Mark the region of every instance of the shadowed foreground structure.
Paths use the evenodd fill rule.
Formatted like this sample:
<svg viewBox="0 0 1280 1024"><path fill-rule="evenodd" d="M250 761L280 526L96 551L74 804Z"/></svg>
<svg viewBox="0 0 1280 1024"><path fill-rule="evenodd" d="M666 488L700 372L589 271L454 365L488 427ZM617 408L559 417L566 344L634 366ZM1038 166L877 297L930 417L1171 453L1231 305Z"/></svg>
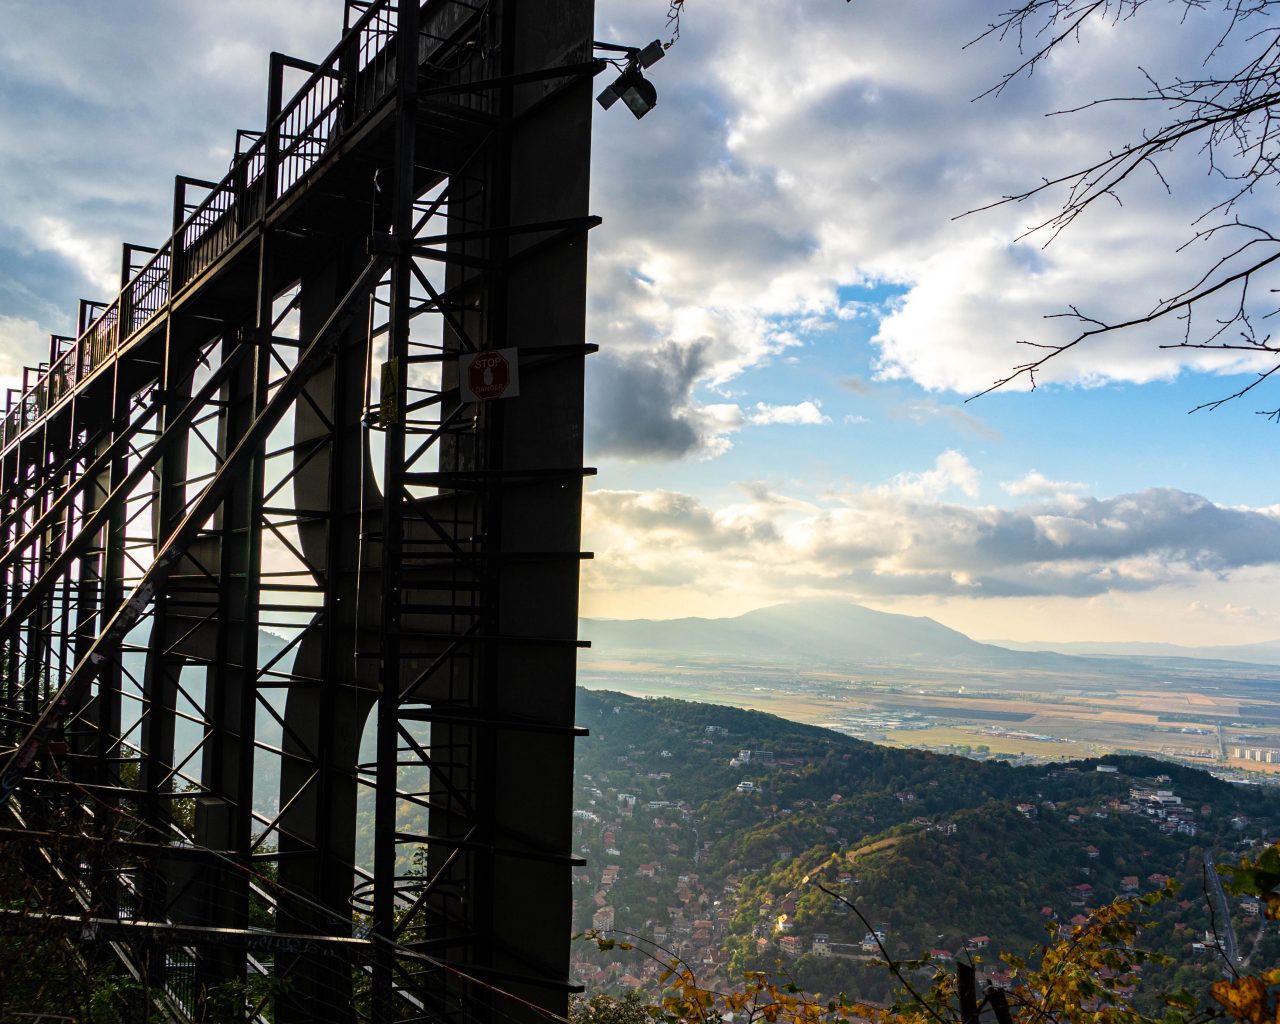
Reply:
<svg viewBox="0 0 1280 1024"><path fill-rule="evenodd" d="M53 337L48 364L28 370L24 390L10 394L1 442L0 679L0 843L23 863L33 896L0 923L110 948L177 1021L211 1017L210 993L229 993L242 1019L289 1021L531 1019L540 1007L563 1013L568 990L570 815L582 463L582 379L591 79L592 0L347 0L343 38L321 64L271 55L267 129L239 132L231 169L220 182L176 179L172 239L158 249L124 245L119 298L81 304L76 337ZM500 349L485 375L469 358Z"/></svg>

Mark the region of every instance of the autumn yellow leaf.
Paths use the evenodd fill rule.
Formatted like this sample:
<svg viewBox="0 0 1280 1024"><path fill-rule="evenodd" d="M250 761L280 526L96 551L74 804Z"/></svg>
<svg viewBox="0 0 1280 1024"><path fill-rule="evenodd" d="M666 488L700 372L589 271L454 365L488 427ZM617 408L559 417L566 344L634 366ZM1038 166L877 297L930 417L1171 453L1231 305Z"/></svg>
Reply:
<svg viewBox="0 0 1280 1024"><path fill-rule="evenodd" d="M1225 980L1214 983L1211 989L1211 994L1216 1001L1223 1006L1229 1015L1239 1021L1248 1021L1252 1024L1269 1024L1270 1016L1266 984L1259 978L1252 976L1248 976L1235 980Z"/></svg>

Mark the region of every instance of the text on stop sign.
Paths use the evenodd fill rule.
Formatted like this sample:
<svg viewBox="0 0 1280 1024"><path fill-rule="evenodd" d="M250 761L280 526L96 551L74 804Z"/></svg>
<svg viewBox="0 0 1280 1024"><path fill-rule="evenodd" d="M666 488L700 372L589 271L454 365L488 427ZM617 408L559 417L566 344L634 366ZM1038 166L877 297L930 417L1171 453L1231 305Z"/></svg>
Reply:
<svg viewBox="0 0 1280 1024"><path fill-rule="evenodd" d="M481 401L514 397L519 394L518 351L515 347L484 352L463 354L459 359L459 383L462 401Z"/></svg>

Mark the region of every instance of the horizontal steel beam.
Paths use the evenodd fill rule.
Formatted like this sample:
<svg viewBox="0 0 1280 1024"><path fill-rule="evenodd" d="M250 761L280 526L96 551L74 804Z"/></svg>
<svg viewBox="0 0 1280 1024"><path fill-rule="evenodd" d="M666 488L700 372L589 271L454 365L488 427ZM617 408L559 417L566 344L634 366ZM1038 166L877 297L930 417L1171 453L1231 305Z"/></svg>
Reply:
<svg viewBox="0 0 1280 1024"><path fill-rule="evenodd" d="M171 943L187 946L220 946L246 949L251 952L312 956L334 956L350 959L366 960L372 957L374 944L370 939L319 934L300 934L249 929L173 924L167 922L60 915L22 909L0 909L0 934L59 931L80 941Z"/></svg>

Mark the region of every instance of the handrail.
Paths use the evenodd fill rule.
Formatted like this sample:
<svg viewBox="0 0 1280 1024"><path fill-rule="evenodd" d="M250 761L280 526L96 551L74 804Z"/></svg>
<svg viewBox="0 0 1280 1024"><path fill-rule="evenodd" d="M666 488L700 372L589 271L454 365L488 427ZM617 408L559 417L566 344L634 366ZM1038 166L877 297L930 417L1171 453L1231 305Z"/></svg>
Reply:
<svg viewBox="0 0 1280 1024"><path fill-rule="evenodd" d="M233 200L243 197L269 169L263 161L256 174L245 174L237 196L236 182L242 170L249 171L252 163L265 154L274 136L320 81L333 78L348 47L354 42L359 44L360 36L370 23L392 5L392 0L375 0L306 79L293 96L267 124L261 136L238 160L234 160L229 171L181 224L171 240L171 246L181 245L184 234L211 208L218 197L230 190ZM280 195L274 195L276 182L266 183L271 191L264 200L264 214L271 203L282 198L301 180L301 175ZM208 221L211 227L229 209ZM201 232L192 240L194 245L206 232ZM277 152L278 158L289 155L282 149ZM388 32L387 43L394 37ZM337 103L342 102L340 92ZM381 53L385 46L375 52Z"/></svg>
<svg viewBox="0 0 1280 1024"><path fill-rule="evenodd" d="M126 341L150 322L180 289L219 259L254 221L266 216L274 204L291 193L315 166L337 130L351 127L342 123L343 116L360 113L348 105L354 97L353 77L383 56L394 38L397 0L374 0L292 96L268 122L255 144L232 160L230 170L178 226L171 237L134 276L128 279L115 299L91 321L62 355L9 405L0 421L0 452L6 449L30 427L71 394ZM290 118L304 107L321 81L328 82L332 95L322 101L285 145L279 145ZM184 258L219 230L226 232L228 239L211 254L204 254L194 274L186 276ZM265 190L258 213L246 212L259 181ZM305 161L305 167L282 183L284 162ZM363 33L377 22L371 47ZM313 155L302 148L318 142L322 147ZM312 135L328 123L326 136ZM385 95L389 87L384 81L379 94ZM354 66L343 68L346 60L354 60Z"/></svg>

